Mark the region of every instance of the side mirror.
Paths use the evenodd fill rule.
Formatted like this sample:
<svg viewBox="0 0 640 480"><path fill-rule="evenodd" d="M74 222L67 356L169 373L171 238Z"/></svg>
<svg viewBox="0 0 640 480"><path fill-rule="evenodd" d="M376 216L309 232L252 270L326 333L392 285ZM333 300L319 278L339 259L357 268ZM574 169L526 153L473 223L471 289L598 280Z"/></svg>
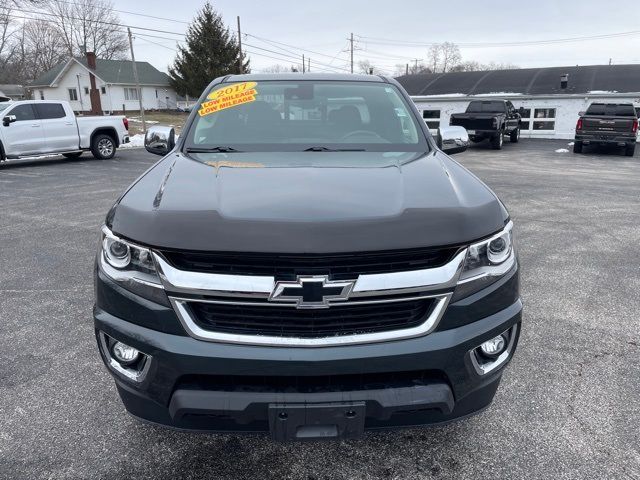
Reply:
<svg viewBox="0 0 640 480"><path fill-rule="evenodd" d="M175 133L174 128L165 126L153 126L148 129L146 134L144 143L147 151L154 154L163 156L170 152L175 147Z"/></svg>
<svg viewBox="0 0 640 480"><path fill-rule="evenodd" d="M465 151L469 145L469 139L468 134L465 128L458 126L451 126L447 127L442 127L438 129L437 140L439 149L448 154L453 154Z"/></svg>
<svg viewBox="0 0 640 480"><path fill-rule="evenodd" d="M12 123L16 121L17 121L17 117L14 115L8 115L3 118L3 124L6 128L7 127Z"/></svg>

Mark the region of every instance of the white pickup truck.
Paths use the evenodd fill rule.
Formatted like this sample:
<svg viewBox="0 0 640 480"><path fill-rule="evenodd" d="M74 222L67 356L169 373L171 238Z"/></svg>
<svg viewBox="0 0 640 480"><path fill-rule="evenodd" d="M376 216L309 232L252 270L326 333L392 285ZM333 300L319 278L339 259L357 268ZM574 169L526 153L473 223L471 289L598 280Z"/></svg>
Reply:
<svg viewBox="0 0 640 480"><path fill-rule="evenodd" d="M0 103L0 114L2 121L0 128L0 161L27 156L54 154L61 154L68 158L77 158L85 151L90 151L96 159L111 159L120 145L129 142L128 121L125 116L96 116L76 117L67 101L26 100L14 102Z"/></svg>

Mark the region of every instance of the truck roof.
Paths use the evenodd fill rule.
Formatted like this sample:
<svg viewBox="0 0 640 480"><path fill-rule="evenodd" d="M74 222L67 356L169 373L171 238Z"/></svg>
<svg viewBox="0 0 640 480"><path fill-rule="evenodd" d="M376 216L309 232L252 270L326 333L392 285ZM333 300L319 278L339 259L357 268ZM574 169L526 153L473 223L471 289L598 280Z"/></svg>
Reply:
<svg viewBox="0 0 640 480"><path fill-rule="evenodd" d="M350 81L373 82L389 82L385 77L377 75L354 74L318 73L308 73L302 74L298 72L267 74L252 74L230 75L224 78L225 83L233 82L279 80L280 81Z"/></svg>

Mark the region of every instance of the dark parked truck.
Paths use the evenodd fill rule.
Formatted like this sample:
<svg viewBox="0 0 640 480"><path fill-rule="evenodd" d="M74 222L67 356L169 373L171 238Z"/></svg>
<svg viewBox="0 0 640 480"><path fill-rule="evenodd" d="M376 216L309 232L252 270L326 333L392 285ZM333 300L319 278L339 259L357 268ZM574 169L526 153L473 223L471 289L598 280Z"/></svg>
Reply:
<svg viewBox="0 0 640 480"><path fill-rule="evenodd" d="M634 156L638 127L638 120L635 108L632 104L592 103L585 113L581 115L577 122L574 145L574 153L581 153L584 145L608 145L624 147L626 156Z"/></svg>
<svg viewBox="0 0 640 480"><path fill-rule="evenodd" d="M522 305L519 296L519 265L514 245L512 220L500 200L486 185L437 147L453 152L465 149L467 132L457 127L443 127L436 143L405 91L394 80L375 76L290 74L229 76L214 80L199 100L175 146L172 128L155 126L147 132L146 149L165 156L128 188L107 213L96 263L95 331L100 351L129 413L146 421L188 430L267 432L276 440L358 437L366 429L442 423L472 415L489 406L519 340Z"/></svg>
<svg viewBox="0 0 640 480"><path fill-rule="evenodd" d="M467 130L470 140L477 143L488 138L493 149L502 149L504 135L509 136L511 142L518 142L520 137L520 115L511 102L503 100L476 100L470 102L465 113L452 114L450 118L450 125L463 127Z"/></svg>

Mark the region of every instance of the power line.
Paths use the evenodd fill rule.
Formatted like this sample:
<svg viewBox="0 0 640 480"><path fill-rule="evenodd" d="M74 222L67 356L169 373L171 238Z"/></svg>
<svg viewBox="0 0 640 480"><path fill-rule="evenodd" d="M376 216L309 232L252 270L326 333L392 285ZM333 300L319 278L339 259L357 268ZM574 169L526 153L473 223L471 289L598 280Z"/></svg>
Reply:
<svg viewBox="0 0 640 480"><path fill-rule="evenodd" d="M455 43L461 48L483 48L528 46L557 44L578 42L589 40L596 40L638 35L640 34L640 30L621 32L586 36L539 40L503 42L485 42ZM372 37L357 36L369 43L379 45L417 47L429 47L440 44L437 42L420 42Z"/></svg>

